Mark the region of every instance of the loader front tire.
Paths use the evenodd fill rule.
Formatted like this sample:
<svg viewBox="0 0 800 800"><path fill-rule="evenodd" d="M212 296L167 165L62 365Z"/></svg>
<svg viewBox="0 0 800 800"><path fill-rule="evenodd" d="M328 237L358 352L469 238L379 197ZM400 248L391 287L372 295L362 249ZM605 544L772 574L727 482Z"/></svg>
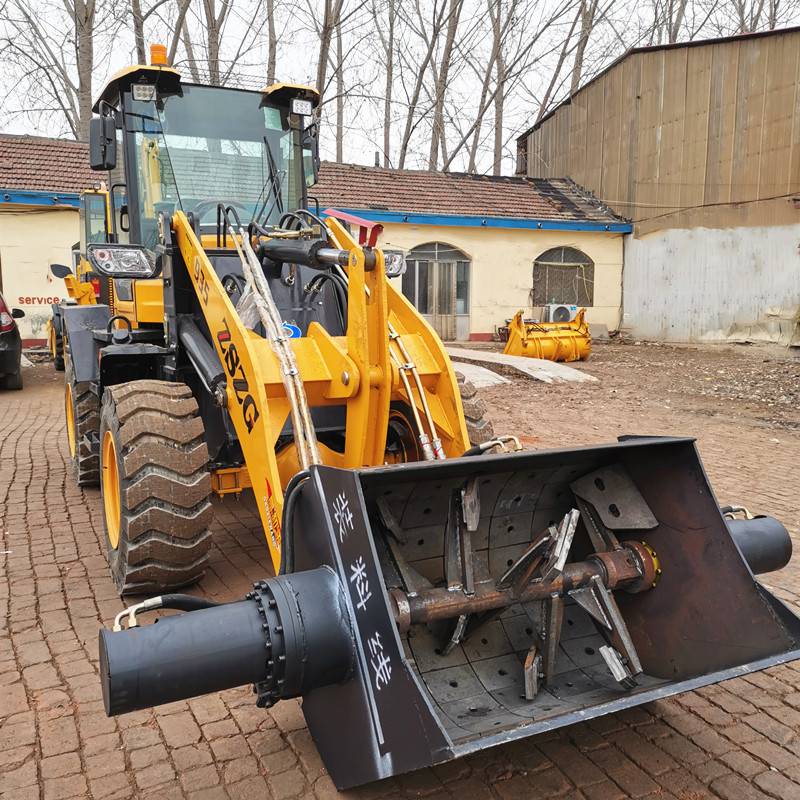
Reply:
<svg viewBox="0 0 800 800"><path fill-rule="evenodd" d="M100 409L98 396L91 390L90 382L76 382L72 364L68 359L65 370L65 409L67 433L70 455L78 486L97 486L99 482L99 457L92 445L92 441L97 435L100 423Z"/></svg>
<svg viewBox="0 0 800 800"><path fill-rule="evenodd" d="M211 484L203 424L190 389L184 384L150 380L139 380L110 387L104 392L100 418L101 495L109 565L117 589L121 595L162 592L196 582L205 572L212 539L209 527L212 515Z"/></svg>
<svg viewBox="0 0 800 800"><path fill-rule="evenodd" d="M483 444L488 441L494 439L493 423L486 418L486 406L484 402L478 395L477 389L470 381L466 380L463 374L456 372L456 376L459 388L470 445L474 446Z"/></svg>

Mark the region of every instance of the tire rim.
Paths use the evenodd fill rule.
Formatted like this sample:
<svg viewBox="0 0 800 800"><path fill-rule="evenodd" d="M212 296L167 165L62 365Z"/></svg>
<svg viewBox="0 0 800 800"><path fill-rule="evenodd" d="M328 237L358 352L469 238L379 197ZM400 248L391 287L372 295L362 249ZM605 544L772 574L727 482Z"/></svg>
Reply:
<svg viewBox="0 0 800 800"><path fill-rule="evenodd" d="M406 415L402 411L392 410L390 414L387 436L387 444L384 456L384 464L390 464L409 463L421 460L419 445L412 426Z"/></svg>
<svg viewBox="0 0 800 800"><path fill-rule="evenodd" d="M75 422L72 391L70 383L66 383L65 388L65 411L69 449L71 458L75 459L77 448L75 429Z"/></svg>
<svg viewBox="0 0 800 800"><path fill-rule="evenodd" d="M120 491L116 449L111 431L106 431L103 438L101 458L102 462L102 491L107 534L111 546L115 551L119 544L120 522Z"/></svg>

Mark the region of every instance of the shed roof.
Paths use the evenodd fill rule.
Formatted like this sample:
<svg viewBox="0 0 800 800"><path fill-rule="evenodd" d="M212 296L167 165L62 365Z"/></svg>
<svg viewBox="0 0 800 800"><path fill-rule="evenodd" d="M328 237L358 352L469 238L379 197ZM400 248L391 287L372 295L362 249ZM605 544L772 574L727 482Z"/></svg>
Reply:
<svg viewBox="0 0 800 800"><path fill-rule="evenodd" d="M482 217L605 223L617 223L623 220L568 178L546 179L434 172L417 170L400 170L324 162L320 170L319 183L310 191L323 208L334 207L365 210Z"/></svg>
<svg viewBox="0 0 800 800"><path fill-rule="evenodd" d="M91 170L89 166L88 144L82 142L25 135L0 134L0 189L70 193L77 193L96 184L99 179L98 173Z"/></svg>

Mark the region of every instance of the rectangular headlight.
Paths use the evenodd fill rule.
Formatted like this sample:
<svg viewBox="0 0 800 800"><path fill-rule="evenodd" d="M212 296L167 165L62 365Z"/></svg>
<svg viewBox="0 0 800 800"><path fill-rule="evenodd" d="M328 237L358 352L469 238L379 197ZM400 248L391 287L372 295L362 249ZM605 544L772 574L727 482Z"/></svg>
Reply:
<svg viewBox="0 0 800 800"><path fill-rule="evenodd" d="M313 105L311 101L298 98L293 98L291 104L291 109L292 113L301 116L311 116L313 112Z"/></svg>
<svg viewBox="0 0 800 800"><path fill-rule="evenodd" d="M134 245L105 245L87 245L87 256L94 270L100 274L114 278L152 278L156 273L156 264L154 256L144 248Z"/></svg>

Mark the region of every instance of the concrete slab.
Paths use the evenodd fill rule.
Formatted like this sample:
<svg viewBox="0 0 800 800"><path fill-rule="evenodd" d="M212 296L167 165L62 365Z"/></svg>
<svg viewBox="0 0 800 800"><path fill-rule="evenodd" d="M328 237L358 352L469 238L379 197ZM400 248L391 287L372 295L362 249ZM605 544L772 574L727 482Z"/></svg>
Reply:
<svg viewBox="0 0 800 800"><path fill-rule="evenodd" d="M464 348L456 346L445 346L448 352L453 360L463 359L490 364L500 365L514 369L532 378L546 383L563 382L596 382L598 378L561 363L521 356L512 356L490 351Z"/></svg>
<svg viewBox="0 0 800 800"><path fill-rule="evenodd" d="M509 379L491 370L473 363L455 361L454 357L453 362L454 369L461 374L477 388L484 388L495 385L510 383Z"/></svg>

